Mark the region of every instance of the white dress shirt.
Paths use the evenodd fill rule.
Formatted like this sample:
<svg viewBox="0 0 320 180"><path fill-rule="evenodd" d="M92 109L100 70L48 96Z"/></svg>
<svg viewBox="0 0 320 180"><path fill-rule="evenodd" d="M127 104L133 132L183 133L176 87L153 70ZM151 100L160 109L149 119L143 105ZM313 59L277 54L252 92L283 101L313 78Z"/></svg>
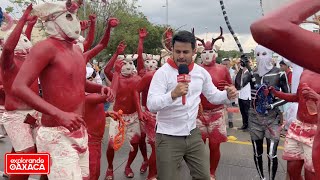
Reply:
<svg viewBox="0 0 320 180"><path fill-rule="evenodd" d="M190 135L190 131L196 128L196 118L198 114L198 108L200 101L200 95L202 92L209 102L216 104L221 104L230 103L227 97L227 92L218 90L212 82L210 74L203 68L196 64L195 63L193 69L189 73L191 80L186 98L186 104L182 106L182 97L179 97L172 101L171 93L177 85L177 80L178 70L172 67L167 62L155 73L151 82L148 94L147 103L148 109L152 112L157 112L156 121L157 119L157 128L156 132L158 133L177 136L185 136Z"/></svg>
<svg viewBox="0 0 320 180"><path fill-rule="evenodd" d="M241 86L242 88L240 89L239 94L239 99L246 100L251 100L251 87L249 82L246 86L242 87L243 86L243 78L242 78L241 79ZM248 72L247 68L244 72L243 70L242 76L243 77L243 74L248 73Z"/></svg>

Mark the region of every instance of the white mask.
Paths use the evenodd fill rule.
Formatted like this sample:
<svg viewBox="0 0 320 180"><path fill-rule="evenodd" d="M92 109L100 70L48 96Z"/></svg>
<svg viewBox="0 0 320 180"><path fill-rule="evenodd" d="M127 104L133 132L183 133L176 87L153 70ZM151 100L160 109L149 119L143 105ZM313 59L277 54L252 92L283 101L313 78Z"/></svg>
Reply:
<svg viewBox="0 0 320 180"><path fill-rule="evenodd" d="M214 50L203 50L201 54L201 58L202 62L206 65L210 64L212 61L216 61L215 60L218 55Z"/></svg>
<svg viewBox="0 0 320 180"><path fill-rule="evenodd" d="M146 70L151 71L152 70L156 70L158 65L158 61L157 61L153 59L149 60L145 60L144 62L144 65L146 69Z"/></svg>
<svg viewBox="0 0 320 180"><path fill-rule="evenodd" d="M255 54L257 62L257 71L259 75L260 76L262 77L263 76L271 70L274 66L272 62L272 51L260 45L258 45L255 50Z"/></svg>
<svg viewBox="0 0 320 180"><path fill-rule="evenodd" d="M54 22L56 22L56 23L65 34L68 37L75 40L79 38L81 30L80 23L80 22L76 14L73 14L69 12L66 12L62 14L55 19Z"/></svg>
<svg viewBox="0 0 320 180"><path fill-rule="evenodd" d="M129 76L133 74L135 69L135 67L133 61L125 61L124 59L123 63L124 63L121 70L121 74L124 76Z"/></svg>
<svg viewBox="0 0 320 180"><path fill-rule="evenodd" d="M29 51L32 46L32 44L30 40L23 34L21 34L18 42L15 48L15 52L19 52L25 54L29 53ZM12 31L9 31L6 35L5 39L4 37L4 43L7 40Z"/></svg>
<svg viewBox="0 0 320 180"><path fill-rule="evenodd" d="M80 28L80 23L76 15L69 12L65 12L60 15L55 19L54 20L45 22L46 29L46 33L50 35L61 39L65 39L64 36L66 36L69 38L76 40L80 37L81 27ZM62 31L61 33L59 32Z"/></svg>

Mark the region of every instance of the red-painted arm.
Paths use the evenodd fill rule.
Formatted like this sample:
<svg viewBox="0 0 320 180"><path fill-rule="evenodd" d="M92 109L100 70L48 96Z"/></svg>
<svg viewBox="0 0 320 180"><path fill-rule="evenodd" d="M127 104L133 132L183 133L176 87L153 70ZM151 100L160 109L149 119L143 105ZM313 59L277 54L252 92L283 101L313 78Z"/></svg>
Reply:
<svg viewBox="0 0 320 180"><path fill-rule="evenodd" d="M84 48L84 52L88 51L92 45L92 44L94 40L96 21L96 16L95 14L91 14L89 17L90 20L90 24L88 34L84 42L83 43Z"/></svg>
<svg viewBox="0 0 320 180"><path fill-rule="evenodd" d="M86 95L85 102L86 100L86 103L94 104L98 104L106 102L106 97L107 99L106 95L103 95L95 93L91 93L91 94Z"/></svg>
<svg viewBox="0 0 320 180"><path fill-rule="evenodd" d="M31 41L31 36L33 28L36 23L38 18L37 16L33 16L29 22L28 20L28 24L26 28L25 33L26 37L30 40L28 41Z"/></svg>
<svg viewBox="0 0 320 180"><path fill-rule="evenodd" d="M32 4L28 6L23 15L18 22L14 29L9 36L5 43L4 43L2 52L0 60L1 68L3 72L5 69L9 69L14 63L14 50L18 43L20 38L20 36L23 30L23 28L26 22L28 21L29 15L32 9Z"/></svg>
<svg viewBox="0 0 320 180"><path fill-rule="evenodd" d="M116 52L114 54L107 64L104 70L104 72L106 76L109 80L112 80L113 79L113 75L111 71L112 71L114 65L117 59L118 55L123 53L126 47L126 45L124 41L121 41L117 48Z"/></svg>
<svg viewBox="0 0 320 180"><path fill-rule="evenodd" d="M146 73L138 83L135 90L134 91L134 95L135 103L138 114L139 119L142 121L146 120L145 119L143 115L143 112L141 106L140 99L140 93L150 85L153 75L153 73Z"/></svg>
<svg viewBox="0 0 320 180"><path fill-rule="evenodd" d="M319 34L308 31L303 29L298 25L300 24L309 17L316 13L320 10L320 0L299 0L270 14L255 22L251 26L251 30L253 37L255 41L264 46L276 52L297 64L306 68L314 71L320 74L320 64L317 60L320 55L320 38Z"/></svg>
<svg viewBox="0 0 320 180"><path fill-rule="evenodd" d="M92 82L88 80L86 80L85 88L85 92L90 93L100 93L103 86L104 85L101 85L97 83Z"/></svg>
<svg viewBox="0 0 320 180"><path fill-rule="evenodd" d="M280 99L284 100L288 102L298 102L299 100L299 98L297 94L286 93L279 91L275 90L274 87L269 87L270 91L272 92L274 96L278 97Z"/></svg>
<svg viewBox="0 0 320 180"><path fill-rule="evenodd" d="M112 82L111 80L111 85L110 87L114 95L115 97L116 95L119 84L119 81L121 69L123 65L124 64L122 60L117 60L115 63L115 71L113 75Z"/></svg>
<svg viewBox="0 0 320 180"><path fill-rule="evenodd" d="M115 18L110 18L108 21L108 27L106 29L104 36L98 44L92 49L84 53L84 57L86 61L87 62L88 62L99 53L105 48L107 47L110 38L111 28L112 28L116 27L119 23L119 21Z"/></svg>
<svg viewBox="0 0 320 180"><path fill-rule="evenodd" d="M143 47L144 39L147 35L148 33L145 28L141 28L139 31L139 39L138 50L137 67L137 72L140 73L144 68L144 60L142 55L143 53Z"/></svg>

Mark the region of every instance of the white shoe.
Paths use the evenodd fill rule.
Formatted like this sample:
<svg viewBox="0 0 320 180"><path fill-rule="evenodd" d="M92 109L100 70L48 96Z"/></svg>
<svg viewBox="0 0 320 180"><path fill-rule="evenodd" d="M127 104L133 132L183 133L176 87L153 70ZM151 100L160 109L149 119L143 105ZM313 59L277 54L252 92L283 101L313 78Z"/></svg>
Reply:
<svg viewBox="0 0 320 180"><path fill-rule="evenodd" d="M0 133L0 139L7 137L5 135L1 135Z"/></svg>

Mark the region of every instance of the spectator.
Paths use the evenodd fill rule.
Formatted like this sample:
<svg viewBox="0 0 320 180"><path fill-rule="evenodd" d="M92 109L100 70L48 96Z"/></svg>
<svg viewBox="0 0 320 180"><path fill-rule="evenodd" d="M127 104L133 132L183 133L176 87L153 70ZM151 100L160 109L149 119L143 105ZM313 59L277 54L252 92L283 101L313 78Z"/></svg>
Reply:
<svg viewBox="0 0 320 180"><path fill-rule="evenodd" d="M234 84L235 80L235 76L236 74L234 69L232 69L231 64L231 63L230 59L226 58L222 59L222 60L221 64L226 66L229 71L233 84ZM233 116L232 112L228 112L227 115L228 113L228 122L229 128L233 128ZM226 105L229 107L234 106L236 106L235 101L232 101L231 104Z"/></svg>

